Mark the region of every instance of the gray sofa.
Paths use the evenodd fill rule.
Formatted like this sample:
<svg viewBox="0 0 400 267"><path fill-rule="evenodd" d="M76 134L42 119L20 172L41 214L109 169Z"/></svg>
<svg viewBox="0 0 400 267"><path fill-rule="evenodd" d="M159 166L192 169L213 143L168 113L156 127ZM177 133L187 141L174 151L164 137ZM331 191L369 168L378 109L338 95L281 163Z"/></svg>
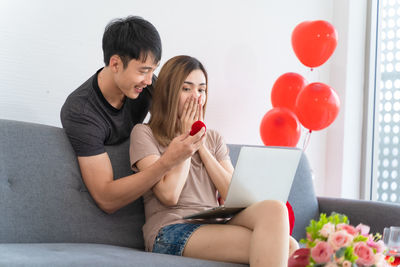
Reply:
<svg viewBox="0 0 400 267"><path fill-rule="evenodd" d="M244 266L244 265L201 260L143 252L143 240L141 228L144 222L143 203L139 200L111 215L102 212L96 205L83 184L76 158L63 129L50 126L7 120L0 120L0 266ZM329 213L335 211L347 214L353 224L362 222L371 226L373 231L381 231L386 226L395 225L400 217L400 205L364 201L324 198L317 198L314 193L309 166L305 155L301 160L289 198L295 212L296 222L293 235L297 239L304 237L306 225L321 212ZM107 147L114 169L115 178L130 174L128 154L128 141L117 146ZM229 145L232 160L235 164L240 145Z"/></svg>

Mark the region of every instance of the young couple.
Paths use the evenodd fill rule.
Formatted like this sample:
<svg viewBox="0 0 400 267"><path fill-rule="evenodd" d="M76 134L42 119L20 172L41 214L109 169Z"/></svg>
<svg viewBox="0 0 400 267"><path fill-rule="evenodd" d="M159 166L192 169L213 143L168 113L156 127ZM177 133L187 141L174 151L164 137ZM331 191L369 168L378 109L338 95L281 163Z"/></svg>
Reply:
<svg viewBox="0 0 400 267"><path fill-rule="evenodd" d="M100 208L108 213L112 213L140 197L144 196L146 222L143 228L146 250L161 253L221 261L247 263L253 266L287 266L289 254L297 248L297 242L289 236L288 214L285 205L277 201L263 201L248 207L224 224L205 223L201 224L183 220L182 216L213 207L218 206L217 192L225 199L233 170L227 147L220 135L215 131L203 128L193 136L188 135L192 124L195 120L203 120L208 93L207 71L198 60L189 56L177 56L167 61L161 69L156 82L153 73L161 59L161 43L159 35L153 25L139 17L129 17L112 21L106 28L103 38L103 47L105 67L101 69L68 97L61 111L62 123L77 155L83 179L90 193ZM103 146L116 144L127 139L130 135L131 166L138 173L115 180L110 160ZM151 116L148 124L142 124L151 104Z"/></svg>

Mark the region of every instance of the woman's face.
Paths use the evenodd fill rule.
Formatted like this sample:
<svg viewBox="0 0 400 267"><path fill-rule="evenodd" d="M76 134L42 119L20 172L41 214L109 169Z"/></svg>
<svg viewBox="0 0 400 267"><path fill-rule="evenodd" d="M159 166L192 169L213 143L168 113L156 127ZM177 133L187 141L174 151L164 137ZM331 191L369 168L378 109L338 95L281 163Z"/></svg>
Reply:
<svg viewBox="0 0 400 267"><path fill-rule="evenodd" d="M181 87L181 92L179 102L178 112L178 116L181 117L183 109L185 102L189 100L191 96L196 100L195 104L200 102L201 106L203 106L206 100L206 79L204 73L199 69L192 71L187 77Z"/></svg>

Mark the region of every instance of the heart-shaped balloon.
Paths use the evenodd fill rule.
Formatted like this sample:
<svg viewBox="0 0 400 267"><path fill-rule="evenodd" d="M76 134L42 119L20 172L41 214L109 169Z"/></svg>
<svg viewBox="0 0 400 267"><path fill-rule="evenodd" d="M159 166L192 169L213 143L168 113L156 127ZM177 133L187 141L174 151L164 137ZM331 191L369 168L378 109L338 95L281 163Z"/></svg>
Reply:
<svg viewBox="0 0 400 267"><path fill-rule="evenodd" d="M337 45L338 35L336 30L333 25L326 21L322 20L315 21L306 21L297 25L293 31L291 40L293 49L296 55L302 64L311 68L320 66L328 60L333 53Z"/></svg>

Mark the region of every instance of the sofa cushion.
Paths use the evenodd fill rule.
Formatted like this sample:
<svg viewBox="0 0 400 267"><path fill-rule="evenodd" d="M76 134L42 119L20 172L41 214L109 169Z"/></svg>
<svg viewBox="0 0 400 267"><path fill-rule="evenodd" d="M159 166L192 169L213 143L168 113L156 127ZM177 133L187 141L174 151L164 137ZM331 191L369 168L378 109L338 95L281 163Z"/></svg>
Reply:
<svg viewBox="0 0 400 267"><path fill-rule="evenodd" d="M193 266L212 267L223 266L230 267L249 266L247 265L235 264L201 260L184 257L175 256L139 251L139 250L109 245L91 244L45 244L0 244L0 266L28 267L44 267L51 266L55 267L86 266L107 267L111 266L116 267L131 267L138 266L142 267L163 266Z"/></svg>
<svg viewBox="0 0 400 267"><path fill-rule="evenodd" d="M143 249L143 240L141 228L144 222L143 205L141 199L111 215L106 215L96 205L83 184L75 155L68 139L63 129L44 125L6 120L0 120L0 226L0 243L54 243L58 242L85 243L98 243L116 245ZM106 148L114 165L115 176L120 177L130 173L129 165L128 142L119 145Z"/></svg>

